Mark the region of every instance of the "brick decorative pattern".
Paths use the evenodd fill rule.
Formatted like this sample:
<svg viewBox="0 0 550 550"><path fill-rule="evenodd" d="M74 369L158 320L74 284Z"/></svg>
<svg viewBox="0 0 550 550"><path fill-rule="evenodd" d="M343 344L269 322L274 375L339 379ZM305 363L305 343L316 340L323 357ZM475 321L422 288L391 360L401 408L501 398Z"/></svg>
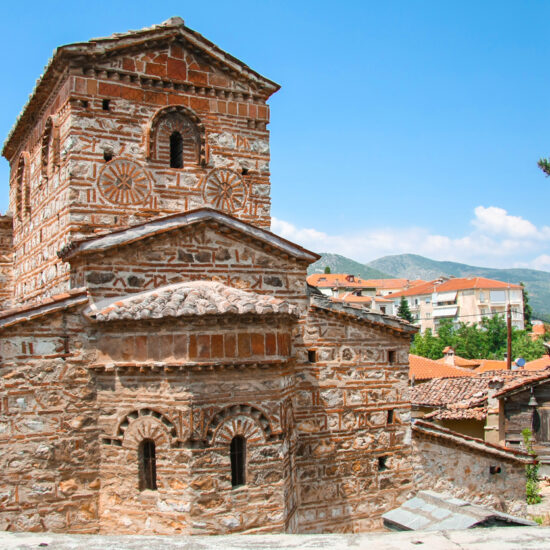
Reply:
<svg viewBox="0 0 550 550"><path fill-rule="evenodd" d="M306 292L306 268L316 256L263 230L270 226L268 111L266 100L277 87L175 20L163 25L71 47L55 57L4 150L11 163L10 207L15 217L0 222L0 275L5 277L0 299L15 308L0 316L0 530L63 531L82 533L204 534L282 532L356 532L381 527L381 514L404 501L411 486L407 350L412 329L401 321L335 304L312 307ZM155 444L156 490L140 490L140 445L145 439ZM246 438L246 484L232 487L230 443L237 434ZM177 130L184 143L183 168L170 168L168 138ZM218 293L220 304L211 304L212 293L178 294L174 287L196 281ZM205 204L239 218L201 217ZM152 219L157 230L148 234L143 225L124 232L112 231ZM200 221L182 223L159 216L184 213ZM222 303L243 290L239 306ZM110 234L78 244L74 242L104 232ZM190 307L178 309L185 297Z"/></svg>

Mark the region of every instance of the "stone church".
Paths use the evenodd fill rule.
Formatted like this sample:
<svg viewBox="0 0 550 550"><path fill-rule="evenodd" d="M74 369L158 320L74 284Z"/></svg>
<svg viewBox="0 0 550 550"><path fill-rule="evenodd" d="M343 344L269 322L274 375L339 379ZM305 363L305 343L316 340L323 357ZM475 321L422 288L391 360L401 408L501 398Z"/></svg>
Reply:
<svg viewBox="0 0 550 550"><path fill-rule="evenodd" d="M4 144L3 154L11 166L9 212L0 221L0 530L165 534L356 532L380 528L382 514L403 502L412 487L407 358L410 337L417 329L396 318L335 303L306 288L306 268L319 256L270 232L269 98L280 87L189 28L177 17L157 26L58 47Z"/></svg>

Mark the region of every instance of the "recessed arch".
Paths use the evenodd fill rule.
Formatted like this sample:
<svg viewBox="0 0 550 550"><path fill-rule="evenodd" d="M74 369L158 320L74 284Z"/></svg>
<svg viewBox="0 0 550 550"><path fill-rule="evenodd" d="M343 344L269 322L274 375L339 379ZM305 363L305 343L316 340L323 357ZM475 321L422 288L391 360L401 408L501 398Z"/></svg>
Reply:
<svg viewBox="0 0 550 550"><path fill-rule="evenodd" d="M206 433L206 440L209 445L219 444L222 445L229 445L232 440L237 434L245 437L249 443L265 443L272 435L272 431L271 423L266 415L258 408L248 404L240 404L226 407L212 416L207 426Z"/></svg>
<svg viewBox="0 0 550 550"><path fill-rule="evenodd" d="M162 162L171 167L172 138L178 134L181 138L182 152L181 166L205 165L205 129L200 119L192 110L182 106L168 106L158 110L152 118L146 139L147 155L148 160L156 162Z"/></svg>
<svg viewBox="0 0 550 550"><path fill-rule="evenodd" d="M176 427L165 415L151 408L143 408L129 413L119 422L116 432L116 437L122 446L132 448L136 448L145 439L150 439L155 442L156 447L178 447L177 437L178 435Z"/></svg>
<svg viewBox="0 0 550 550"><path fill-rule="evenodd" d="M15 183L16 187L15 199L16 203L16 211L17 217L21 220L25 214L29 214L31 209L30 198L30 157L28 152L22 152L19 158L17 166Z"/></svg>
<svg viewBox="0 0 550 550"><path fill-rule="evenodd" d="M49 116L46 122L41 144L41 174L43 181L47 181L59 163L59 144L58 129L54 122L53 117Z"/></svg>

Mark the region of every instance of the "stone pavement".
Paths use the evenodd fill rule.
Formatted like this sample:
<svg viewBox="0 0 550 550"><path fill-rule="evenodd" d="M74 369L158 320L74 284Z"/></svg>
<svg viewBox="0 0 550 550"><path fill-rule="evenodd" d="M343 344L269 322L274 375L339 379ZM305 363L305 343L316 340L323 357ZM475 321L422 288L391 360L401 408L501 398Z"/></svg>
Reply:
<svg viewBox="0 0 550 550"><path fill-rule="evenodd" d="M170 536L117 536L95 535L73 535L42 533L16 533L0 532L0 549L5 550L144 550L247 550L275 550L319 549L342 550L406 550L410 549L459 550L543 550L550 549L550 528L542 527L502 527L497 528L434 532L375 533L351 535L243 535L202 537Z"/></svg>

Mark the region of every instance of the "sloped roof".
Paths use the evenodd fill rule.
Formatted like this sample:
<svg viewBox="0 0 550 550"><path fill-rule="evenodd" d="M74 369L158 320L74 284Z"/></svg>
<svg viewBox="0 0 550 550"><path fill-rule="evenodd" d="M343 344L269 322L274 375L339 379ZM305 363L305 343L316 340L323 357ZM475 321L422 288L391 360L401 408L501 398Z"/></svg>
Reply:
<svg viewBox="0 0 550 550"><path fill-rule="evenodd" d="M461 367L465 367L470 368L477 367L481 364L482 360L480 359L476 360L468 359L462 357L455 354L453 356L454 366ZM446 358L444 357L437 360L440 363L446 363Z"/></svg>
<svg viewBox="0 0 550 550"><path fill-rule="evenodd" d="M489 372L500 371L507 370L507 362L503 360L499 360L483 359L480 364L480 366L474 369L475 374L479 374Z"/></svg>
<svg viewBox="0 0 550 550"><path fill-rule="evenodd" d="M2 154L8 159L14 151L15 143L29 128L51 93L59 78L64 72L70 61L80 62L119 52L126 49L180 40L203 55L213 64L219 66L236 78L245 79L267 98L281 87L278 84L264 77L193 30L185 26L183 19L179 17L173 17L160 24L145 28L93 39L87 42L64 45L57 48L44 70L43 75L39 78L31 95L5 142Z"/></svg>
<svg viewBox="0 0 550 550"><path fill-rule="evenodd" d="M425 383L411 388L411 404L421 406L444 406L450 404L462 404L464 408L475 406L485 401L487 393L490 377L477 377L472 375L458 378L437 378Z"/></svg>
<svg viewBox="0 0 550 550"><path fill-rule="evenodd" d="M455 378L459 377L472 376L472 372L451 366L444 363L420 356L412 354L409 354L409 379L422 380L426 380L436 378Z"/></svg>
<svg viewBox="0 0 550 550"><path fill-rule="evenodd" d="M326 274L312 274L307 277L307 284L321 288L330 288L338 286L353 288L373 288L375 287L359 277L344 273L334 273ZM353 278L353 280L349 280L349 278Z"/></svg>
<svg viewBox="0 0 550 550"><path fill-rule="evenodd" d="M507 289L522 289L521 285L513 284L482 277L470 277L466 278L453 278L439 283L437 279L423 284L416 285L409 289L394 293L390 296L394 297L424 295L431 294L435 292L444 292L474 289L485 289L489 290L496 289L502 290Z"/></svg>
<svg viewBox="0 0 550 550"><path fill-rule="evenodd" d="M502 389L495 394L495 397L501 397L524 390L532 386L541 384L550 381L550 370L545 369L545 370L533 373L533 372L526 373L526 376L507 380Z"/></svg>
<svg viewBox="0 0 550 550"><path fill-rule="evenodd" d="M106 251L112 248L129 244L151 236L175 229L190 226L196 224L209 222L244 235L272 248L300 260L312 263L321 257L317 254L307 250L275 234L242 221L225 213L209 208L202 208L182 213L156 218L150 221L87 239L70 243L58 252L58 256L67 262L79 255Z"/></svg>
<svg viewBox="0 0 550 550"><path fill-rule="evenodd" d="M418 492L416 496L406 501L402 505L383 514L384 524L391 529L404 530L443 531L451 529L466 529L499 525L506 526L516 526L520 525L537 526L535 522L494 510L483 506L472 504L466 501L433 491L426 490Z"/></svg>
<svg viewBox="0 0 550 550"><path fill-rule="evenodd" d="M464 408L450 407L448 408L439 409L425 415L422 418L426 420L470 420L485 421L487 414L487 407L480 407Z"/></svg>
<svg viewBox="0 0 550 550"><path fill-rule="evenodd" d="M88 297L86 288L78 288L46 298L38 302L5 310L0 313L0 328L5 328L9 326L34 319L55 312L63 310L87 303L89 298Z"/></svg>
<svg viewBox="0 0 550 550"><path fill-rule="evenodd" d="M524 367L524 370L536 371L544 369L550 366L550 355L545 355L538 359L527 362Z"/></svg>
<svg viewBox="0 0 550 550"><path fill-rule="evenodd" d="M297 315L297 306L293 305L286 301L269 296L246 291L230 287L218 282L210 281L194 281L169 285L123 297L109 298L92 305L85 311L85 315L96 321L106 321L152 319L174 317L237 314L284 314Z"/></svg>
<svg viewBox="0 0 550 550"><path fill-rule="evenodd" d="M328 313L347 317L357 321L364 322L376 327L381 327L392 330L396 332L412 335L419 331L417 327L398 317L371 311L359 305L356 306L342 302L336 302L323 295L314 287L308 284L307 291L311 301L310 308Z"/></svg>

